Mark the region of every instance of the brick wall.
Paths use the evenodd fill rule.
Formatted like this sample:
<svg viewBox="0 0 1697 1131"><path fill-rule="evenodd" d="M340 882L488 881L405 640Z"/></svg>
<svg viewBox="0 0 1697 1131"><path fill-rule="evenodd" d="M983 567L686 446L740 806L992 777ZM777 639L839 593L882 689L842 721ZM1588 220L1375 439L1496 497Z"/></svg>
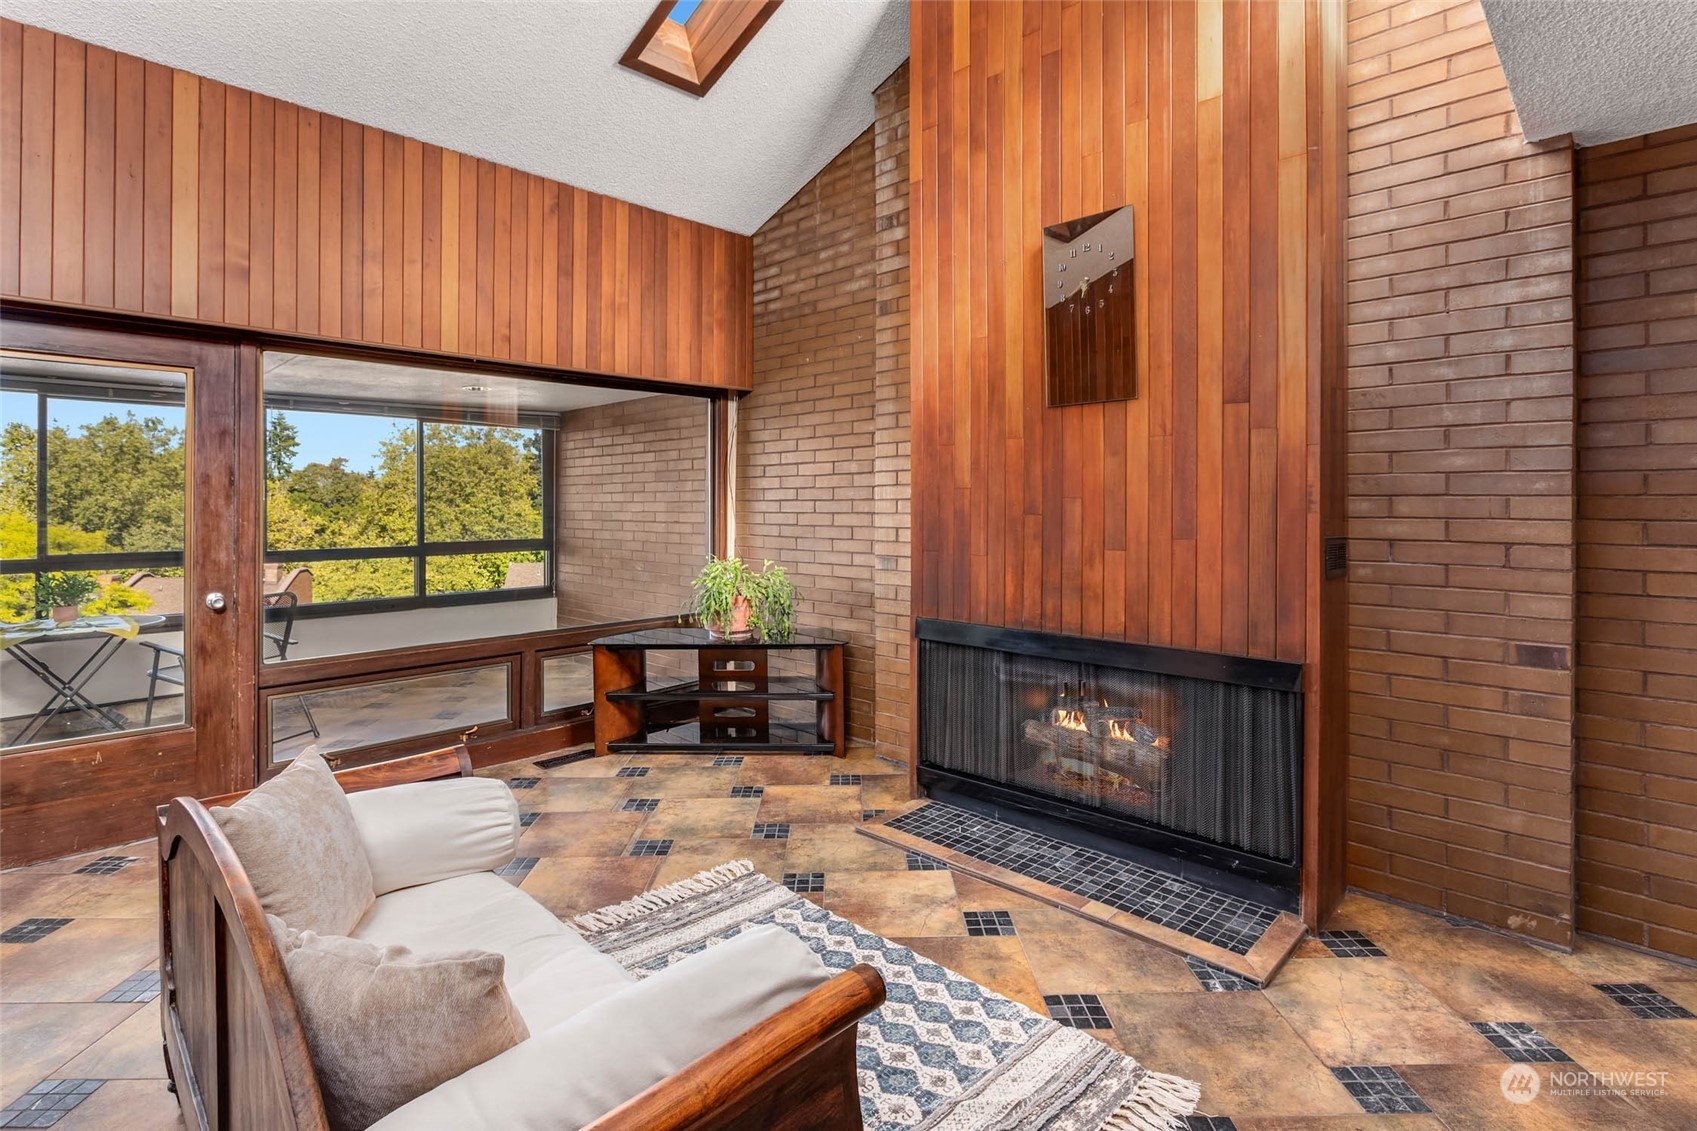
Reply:
<svg viewBox="0 0 1697 1131"><path fill-rule="evenodd" d="M908 204L908 67L905 63L875 93L874 157L876 296L874 370L874 535L875 567L874 612L876 667L875 739L880 752L905 760L909 751L911 651L911 417L909 351L910 302Z"/></svg>
<svg viewBox="0 0 1697 1131"><path fill-rule="evenodd" d="M1579 694L1579 925L1582 930L1697 959L1697 126L1580 151Z"/></svg>
<svg viewBox="0 0 1697 1131"><path fill-rule="evenodd" d="M707 401L693 397L653 395L564 414L559 440L559 472L557 581L559 623L562 627L677 613L687 604L690 582L707 554L706 497L708 466Z"/></svg>
<svg viewBox="0 0 1697 1131"><path fill-rule="evenodd" d="M1351 636L1349 879L1351 884L1560 943L1572 937L1573 889L1574 381L1572 148L1524 142L1478 0L1411 4L1387 0L1356 0L1349 6L1349 160Z"/></svg>
<svg viewBox="0 0 1697 1131"><path fill-rule="evenodd" d="M906 68L881 87L877 100L881 121L854 141L760 229L754 237L754 391L738 404L736 550L746 560L772 559L787 566L804 597L799 620L847 637L848 727L852 739L893 743L905 719L905 680L893 686L881 662L906 663L907 374L906 369ZM888 700L881 736L879 700ZM890 292L881 309L881 287Z"/></svg>

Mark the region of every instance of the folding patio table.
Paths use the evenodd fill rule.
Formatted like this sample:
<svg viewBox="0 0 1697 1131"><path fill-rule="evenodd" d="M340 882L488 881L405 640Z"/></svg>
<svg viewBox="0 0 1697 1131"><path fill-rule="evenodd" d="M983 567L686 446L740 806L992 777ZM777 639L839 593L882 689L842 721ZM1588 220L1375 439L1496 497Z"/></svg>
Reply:
<svg viewBox="0 0 1697 1131"><path fill-rule="evenodd" d="M13 741L14 746L27 744L46 725L68 708L76 708L93 718L103 729L114 731L126 729L130 724L124 717L87 697L83 689L128 641L135 639L142 629L163 623L165 616L95 615L60 623L47 619L0 626L0 647L47 686L52 693ZM96 639L96 647L69 676L61 676L48 659L33 650L41 644Z"/></svg>

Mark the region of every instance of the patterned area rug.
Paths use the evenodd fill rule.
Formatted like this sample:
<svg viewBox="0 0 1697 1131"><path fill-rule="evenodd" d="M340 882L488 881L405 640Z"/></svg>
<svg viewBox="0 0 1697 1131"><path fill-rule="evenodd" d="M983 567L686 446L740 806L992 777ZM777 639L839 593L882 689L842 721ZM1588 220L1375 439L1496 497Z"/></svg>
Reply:
<svg viewBox="0 0 1697 1131"><path fill-rule="evenodd" d="M844 970L863 961L878 970L886 982L887 1002L860 1023L858 1038L859 1081L864 1123L868 1131L1155 1131L1181 1127L1198 1100L1198 1085L1178 1077L1152 1072L1084 1032L1065 1027L811 903L754 870L749 861L736 861L578 918L574 924L590 942L640 979L757 924L776 923L808 944L831 970Z"/></svg>

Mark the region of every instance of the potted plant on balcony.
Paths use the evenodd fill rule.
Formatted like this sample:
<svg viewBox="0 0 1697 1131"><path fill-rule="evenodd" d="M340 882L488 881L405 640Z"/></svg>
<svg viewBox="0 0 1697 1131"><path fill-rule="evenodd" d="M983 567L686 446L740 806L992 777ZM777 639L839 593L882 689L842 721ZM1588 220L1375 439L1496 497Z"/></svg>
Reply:
<svg viewBox="0 0 1697 1131"><path fill-rule="evenodd" d="M784 568L766 560L758 573L737 557L710 557L692 584L691 612L713 638L735 641L749 640L758 632L763 640L786 643L794 632L794 613L799 594Z"/></svg>
<svg viewBox="0 0 1697 1131"><path fill-rule="evenodd" d="M99 585L91 575L79 573L55 572L38 575L35 588L35 604L38 617L51 617L56 623L65 624L76 620L80 614L80 604L94 596L99 590Z"/></svg>

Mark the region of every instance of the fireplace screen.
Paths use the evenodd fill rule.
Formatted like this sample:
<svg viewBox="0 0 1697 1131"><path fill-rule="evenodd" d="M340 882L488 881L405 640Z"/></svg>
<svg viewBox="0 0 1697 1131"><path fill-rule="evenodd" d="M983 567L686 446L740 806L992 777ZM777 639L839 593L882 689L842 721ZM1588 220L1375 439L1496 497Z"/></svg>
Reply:
<svg viewBox="0 0 1697 1131"><path fill-rule="evenodd" d="M1300 692L925 639L920 640L920 762L1057 800L1084 811L1125 818L1289 864L1297 861L1302 737Z"/></svg>

